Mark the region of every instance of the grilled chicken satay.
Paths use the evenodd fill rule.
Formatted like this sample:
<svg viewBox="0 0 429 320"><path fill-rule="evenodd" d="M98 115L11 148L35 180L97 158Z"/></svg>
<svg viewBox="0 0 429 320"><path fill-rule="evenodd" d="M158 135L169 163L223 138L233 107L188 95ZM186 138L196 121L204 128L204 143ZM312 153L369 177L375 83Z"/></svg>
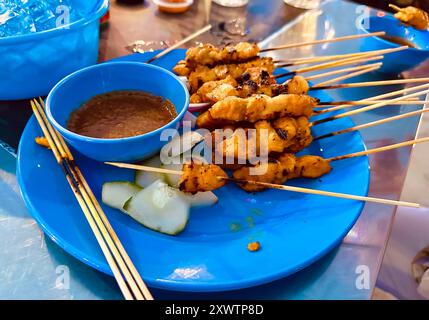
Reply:
<svg viewBox="0 0 429 320"><path fill-rule="evenodd" d="M205 66L197 66L194 70L189 73L188 77L188 81L192 92L196 92L204 83L211 81L215 81L224 79L230 75L233 79L238 79L245 73L247 69L257 67L265 68L271 75L275 68L272 58L256 58L258 59L251 60L247 62L236 64L232 64L218 65L212 68ZM173 71L178 72L177 67Z"/></svg>
<svg viewBox="0 0 429 320"><path fill-rule="evenodd" d="M231 158L236 159L236 163L245 163L262 154L267 154L289 152L296 153L306 148L313 140L307 117L294 118L284 117L271 122L265 120L259 121L254 124L254 130L239 128L234 130L233 134L220 141L215 142L215 146L216 152L224 158Z"/></svg>
<svg viewBox="0 0 429 320"><path fill-rule="evenodd" d="M332 168L331 167L329 161L317 156L307 155L300 157L296 157L292 154L286 153L279 156L278 158L267 164L260 164L254 167L250 166L244 166L234 171L232 176L236 179L248 180L253 181L279 184L283 184L288 180L301 177L306 178L318 178L330 172ZM248 192L257 192L266 189L264 186L260 186L249 183L238 184L243 189ZM252 174L251 168L252 170L258 169L258 166L264 174Z"/></svg>
<svg viewBox="0 0 429 320"><path fill-rule="evenodd" d="M186 77L194 70L188 66L187 65L185 60L180 60L173 68L173 72L180 76L186 76Z"/></svg>
<svg viewBox="0 0 429 320"><path fill-rule="evenodd" d="M301 177L306 178L318 178L330 172L331 168L329 161L317 156L308 155L296 158L294 154L285 153L265 164L260 164L256 166L245 166L238 169L233 172L233 177L236 179L279 184L284 184L287 180ZM181 191L195 194L195 193L215 190L222 187L228 182L226 173L218 165L190 163L191 164L184 164L182 169L183 173L179 182L179 187ZM239 186L249 192L255 192L267 189L263 186L257 186L250 183L240 183ZM264 171L251 171L251 169L261 169Z"/></svg>
<svg viewBox="0 0 429 320"><path fill-rule="evenodd" d="M178 185L180 190L186 192L194 194L201 191L211 191L220 188L226 184L227 180L220 178L222 177L227 178L228 176L219 166L212 164L200 164L193 162L188 164L184 164L182 169L183 173L179 181Z"/></svg>
<svg viewBox="0 0 429 320"><path fill-rule="evenodd" d="M218 48L211 44L201 44L195 47L193 47L187 50L185 60L187 65L193 66L198 65L207 65L212 66L221 63L225 64L243 61L257 57L260 51L259 46L255 43L241 42L235 45L228 45L222 48Z"/></svg>
<svg viewBox="0 0 429 320"><path fill-rule="evenodd" d="M398 11L394 16L399 20L404 23L413 27L419 30L427 30L429 27L429 17L428 13L422 10L412 6L409 6L405 8L400 8L395 5L389 5Z"/></svg>
<svg viewBox="0 0 429 320"><path fill-rule="evenodd" d="M230 76L228 76L224 79L215 81L210 81L203 84L195 93L191 95L190 100L191 103L197 103L210 102L213 100L221 100L226 97L231 95L234 96L238 94L236 87L238 86L238 82Z"/></svg>
<svg viewBox="0 0 429 320"><path fill-rule="evenodd" d="M247 97L255 93L263 93L270 89L268 85L274 85L276 82L266 68L258 67L253 67L246 70L241 76L236 79L230 76L222 80L210 81L203 84L191 97L191 103L209 102L212 103L222 100L228 96ZM258 92L258 87L262 88Z"/></svg>
<svg viewBox="0 0 429 320"><path fill-rule="evenodd" d="M301 116L310 117L313 112L313 108L317 106L318 100L307 95L284 94L275 97L271 97L264 95L255 95L248 98L228 97L223 100L218 102L212 106L209 110L202 114L197 119L197 125L201 128L214 128L228 124L244 121L249 122L256 122L260 120L268 120L286 116L297 117Z"/></svg>
<svg viewBox="0 0 429 320"><path fill-rule="evenodd" d="M272 76L268 74L269 79L265 79L261 75L257 81L251 79L240 82L240 79L232 81L230 80L212 81L204 83L202 87L195 93L191 97L191 103L197 103L204 102L215 103L224 99L229 96L234 96L244 98L249 97L254 94L263 94L271 97L283 94L307 94L309 90L309 85L303 76L295 76L283 84L277 84ZM258 68L261 74L263 73L263 68Z"/></svg>

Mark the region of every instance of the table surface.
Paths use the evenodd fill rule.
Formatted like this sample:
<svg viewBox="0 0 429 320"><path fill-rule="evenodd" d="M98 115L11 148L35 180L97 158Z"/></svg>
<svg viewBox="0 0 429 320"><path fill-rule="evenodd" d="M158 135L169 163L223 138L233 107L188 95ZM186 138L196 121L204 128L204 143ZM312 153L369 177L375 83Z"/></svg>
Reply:
<svg viewBox="0 0 429 320"><path fill-rule="evenodd" d="M152 2L132 7L112 3L110 25L101 34L101 61L129 53L125 46L136 40L146 40L148 49L157 49L164 43L171 43L180 39L209 22L215 26L213 32L204 35L196 40L220 43L249 39L262 42L264 46L329 38L358 33L353 22L366 8L344 1L326 1L319 10L305 11L287 6L281 0L251 0L247 7L235 9L220 7L208 1L196 1L191 10L181 16L159 13ZM121 295L113 279L90 268L73 258L44 236L26 209L21 197L15 174L15 150L22 128L30 114L28 104L21 102L0 102L0 284L0 299L121 299ZM197 294L152 290L156 299L203 299L207 298L266 299L369 299L373 291L394 216L395 208L386 206L367 204L360 218L339 247L311 266L285 279L259 287L224 293ZM410 156L410 148L371 156L371 184L370 195L395 199L400 195ZM419 118L409 118L377 128L366 129L362 133L368 148L389 144L414 138ZM301 56L326 55L359 51L359 40L275 52L276 59ZM332 90L331 95L337 100L351 100L368 97L389 91L398 87L374 87L363 90L357 89ZM386 107L353 117L355 123L362 123L405 112L417 107ZM222 30L231 24L231 18L248 32L245 36L227 34ZM356 81L386 78L376 73L352 79ZM405 76L414 76L412 71Z"/></svg>

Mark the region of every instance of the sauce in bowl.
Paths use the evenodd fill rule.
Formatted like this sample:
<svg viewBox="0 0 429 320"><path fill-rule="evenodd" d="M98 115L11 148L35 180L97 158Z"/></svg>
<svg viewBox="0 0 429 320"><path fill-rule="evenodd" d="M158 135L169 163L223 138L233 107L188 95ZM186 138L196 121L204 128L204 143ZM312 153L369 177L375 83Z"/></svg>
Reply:
<svg viewBox="0 0 429 320"><path fill-rule="evenodd" d="M165 125L173 120L177 115L174 105L167 99L142 91L133 91L113 91L95 96L71 113L67 123L67 128L71 131L88 137L109 139L131 137L147 133L155 130Z"/></svg>

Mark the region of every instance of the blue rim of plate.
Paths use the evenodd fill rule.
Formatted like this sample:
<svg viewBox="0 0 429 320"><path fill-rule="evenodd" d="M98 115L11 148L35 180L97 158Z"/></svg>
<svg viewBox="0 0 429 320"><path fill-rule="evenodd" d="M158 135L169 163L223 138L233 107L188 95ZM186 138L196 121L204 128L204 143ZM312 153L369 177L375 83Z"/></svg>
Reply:
<svg viewBox="0 0 429 320"><path fill-rule="evenodd" d="M293 267L286 267L270 274L252 276L251 274L244 280L225 282L213 282L209 283L191 282L184 282L175 280L146 277L143 275L144 280L152 287L162 289L178 291L207 292L223 291L241 289L259 285L274 281L283 278L300 270L312 264L330 251L338 245L356 222L364 206L363 202L355 202L353 218L348 220L348 223L342 226L341 230L329 244L320 249L317 253L313 254L300 264ZM22 141L37 124L33 116L29 121L25 129L18 149L17 172L17 176L23 198L31 214L45 233L50 238L62 248L75 257L86 264L94 268L107 274L112 275L111 271L106 262L96 262L91 255L86 252L81 250L72 243L60 236L59 233L48 224L34 204L21 174L23 162L21 158L23 153L22 148L23 143ZM367 157L361 157L360 164L361 168L367 168L367 171L361 173L364 177L365 185L361 185L361 195L367 195L369 188L369 163ZM116 59L118 61L124 60L131 61L141 60L143 63L157 52L152 53L133 55ZM352 137L360 142L356 147L356 151L365 149L365 145L359 132L355 132ZM347 118L342 125L350 126L354 123ZM162 64L162 60L157 62ZM171 64L167 67L171 68Z"/></svg>

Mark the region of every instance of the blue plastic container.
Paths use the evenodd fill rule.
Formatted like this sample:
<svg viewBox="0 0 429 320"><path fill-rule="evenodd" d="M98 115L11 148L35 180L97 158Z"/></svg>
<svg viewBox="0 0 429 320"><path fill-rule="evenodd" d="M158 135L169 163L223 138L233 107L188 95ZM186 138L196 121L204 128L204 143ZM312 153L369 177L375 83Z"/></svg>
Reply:
<svg viewBox="0 0 429 320"><path fill-rule="evenodd" d="M0 74L0 100L15 100L47 95L56 83L67 75L81 68L95 64L98 57L100 19L108 9L109 0L72 0L73 6L82 13L83 17L67 26L40 32L23 35L0 38L0 57L1 61Z"/></svg>
<svg viewBox="0 0 429 320"><path fill-rule="evenodd" d="M415 67L424 61L429 58L429 32L417 30L411 27L407 27L391 15L387 15L382 17L374 16L367 18L362 18L358 23L359 28L362 33L371 33L381 31L385 31L387 36L396 36L408 40L417 45L420 49L411 48L401 51L384 55L383 65L378 71L390 74L397 74ZM362 39L361 51L365 51L387 49L399 47L401 45L382 39L383 38L373 36Z"/></svg>
<svg viewBox="0 0 429 320"><path fill-rule="evenodd" d="M189 104L189 93L186 87L176 75L160 67L138 62L109 62L89 67L76 72L66 77L55 86L49 94L46 102L47 110L47 115L50 121L70 145L83 154L98 161L133 161L145 159L159 151L166 141L161 141L160 136L164 129L171 128L177 128L186 112ZM112 139L102 139L83 136L67 130L66 124L71 113L95 95L116 90L142 90L169 99L174 105L178 115L173 121L154 131L141 135L132 137Z"/></svg>

